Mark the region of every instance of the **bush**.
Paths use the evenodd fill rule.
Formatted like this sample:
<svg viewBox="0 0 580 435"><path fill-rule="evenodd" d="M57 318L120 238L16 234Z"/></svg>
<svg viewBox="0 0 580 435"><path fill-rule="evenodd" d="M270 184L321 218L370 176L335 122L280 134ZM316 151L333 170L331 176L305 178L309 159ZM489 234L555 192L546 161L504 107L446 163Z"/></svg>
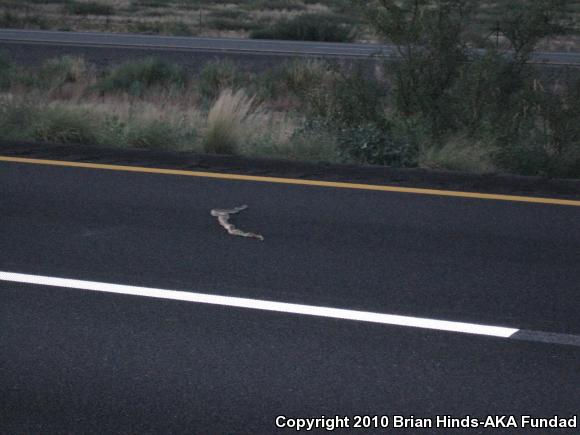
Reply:
<svg viewBox="0 0 580 435"><path fill-rule="evenodd" d="M466 138L453 138L442 146L432 146L427 148L422 151L419 157L419 166L426 168L448 170L465 171L477 173L487 173L496 171L493 159L494 148L481 142L477 142Z"/></svg>
<svg viewBox="0 0 580 435"><path fill-rule="evenodd" d="M375 124L362 124L352 127L343 128L338 131L337 136L341 155L347 160L353 160L358 163L388 165L388 166L405 167L416 166L417 162L416 148L404 138L397 138L390 129L385 127L380 128Z"/></svg>
<svg viewBox="0 0 580 435"><path fill-rule="evenodd" d="M305 5L295 0L253 0L247 7L254 10L265 10L263 9L272 10L302 11L306 9Z"/></svg>
<svg viewBox="0 0 580 435"><path fill-rule="evenodd" d="M330 76L327 80L323 80L317 84L312 85L306 96L307 109L310 116L315 119L321 120L338 128L351 127L356 127L361 125L374 124L380 127L386 122L383 106L383 101L385 92L376 81L366 77L363 71L359 69L352 72L344 72Z"/></svg>
<svg viewBox="0 0 580 435"><path fill-rule="evenodd" d="M93 115L77 109L73 109L62 106L50 106L38 111L37 118L33 121L32 132L32 138L36 140L55 143L70 144L91 144L95 145L99 142L98 138L99 126Z"/></svg>
<svg viewBox="0 0 580 435"><path fill-rule="evenodd" d="M8 89L11 85L12 81L13 67L7 56L4 52L0 52L0 91L4 91Z"/></svg>
<svg viewBox="0 0 580 435"><path fill-rule="evenodd" d="M367 10L369 18L380 33L399 46L400 57L391 61L391 80L394 86L394 104L398 119L421 119L427 127L429 148L423 159L433 165L487 169L493 166L489 160L493 157L495 165L512 172L533 175L560 175L574 171L575 164L567 164L565 160L580 154L580 104L576 103L578 97L567 98L574 93L569 81L557 92L549 80L529 64L536 45L541 39L558 31L557 19L559 10L564 3L539 0L513 2L502 17L502 31L514 52L509 56L491 48L482 55L469 50L470 43L468 30L473 23L478 2L471 0L427 0L422 2L382 0ZM490 143L489 148L470 147L453 141L458 136L472 143Z"/></svg>
<svg viewBox="0 0 580 435"><path fill-rule="evenodd" d="M75 83L87 78L88 67L84 59L80 57L66 56L50 59L43 63L36 77L28 77L28 84L45 89L59 87L67 83Z"/></svg>
<svg viewBox="0 0 580 435"><path fill-rule="evenodd" d="M313 87L320 86L325 78L330 75L330 68L328 64L321 60L311 60L295 59L285 64L281 78L284 82L288 89L298 95L305 96Z"/></svg>
<svg viewBox="0 0 580 435"><path fill-rule="evenodd" d="M133 121L129 126L126 138L126 144L132 147L150 149L175 149L182 143L182 138L179 132L179 128L167 122L159 120L154 120L150 121Z"/></svg>
<svg viewBox="0 0 580 435"><path fill-rule="evenodd" d="M266 156L271 157L307 161L338 162L340 159L335 136L330 132L324 128L314 128L310 125L299 128L293 131L292 135L287 140L277 140L267 136L262 140L245 147L242 150L246 155L262 157Z"/></svg>
<svg viewBox="0 0 580 435"><path fill-rule="evenodd" d="M228 60L218 60L220 61L209 62L205 64L200 74L200 82L199 87L202 97L207 101L215 100L220 94L222 90L230 88L235 89L241 85L241 75L236 65L232 62Z"/></svg>
<svg viewBox="0 0 580 435"><path fill-rule="evenodd" d="M90 2L81 2L73 0L68 0L65 6L65 11L68 13L78 15L99 15L108 16L113 14L114 10L112 6L107 4L104 4L92 1Z"/></svg>
<svg viewBox="0 0 580 435"><path fill-rule="evenodd" d="M97 87L102 92L127 92L133 95L140 95L149 88L155 86L177 87L182 88L186 82L185 70L180 66L176 64L172 64L157 58L147 58L141 61L128 62L117 67L110 71L100 82Z"/></svg>
<svg viewBox="0 0 580 435"><path fill-rule="evenodd" d="M308 13L299 15L291 19L283 18L273 25L252 31L249 37L255 39L299 40L308 41L337 42L351 42L356 38L354 26L350 23L346 23L342 18L333 14L321 13Z"/></svg>
<svg viewBox="0 0 580 435"><path fill-rule="evenodd" d="M190 26L182 21L160 21L150 22L139 21L129 24L129 31L133 33L160 34L179 36L194 36L199 33L199 29Z"/></svg>
<svg viewBox="0 0 580 435"><path fill-rule="evenodd" d="M165 22L161 32L168 35L179 36L194 36L199 33L198 29L194 29L189 25L182 21L168 21L170 22Z"/></svg>
<svg viewBox="0 0 580 435"><path fill-rule="evenodd" d="M229 8L227 9L220 9L212 11L209 24L209 27L219 30L230 30L234 31L239 30L248 31L256 28L257 24L255 20L249 17L246 11L239 9L233 9Z"/></svg>
<svg viewBox="0 0 580 435"><path fill-rule="evenodd" d="M32 124L37 117L37 108L32 104L24 102L17 102L5 100L0 103L0 136L4 139L12 139L21 140L30 139L30 129Z"/></svg>
<svg viewBox="0 0 580 435"><path fill-rule="evenodd" d="M254 100L248 97L242 89L234 93L231 89L226 89L221 92L219 97L214 103L209 112L208 117L206 135L204 139L204 151L208 153L229 154L235 154L251 126L255 115Z"/></svg>
<svg viewBox="0 0 580 435"><path fill-rule="evenodd" d="M15 14L5 9L0 17L0 27L7 28L28 28L49 29L49 22L45 18L38 15L31 14L27 13L23 15Z"/></svg>

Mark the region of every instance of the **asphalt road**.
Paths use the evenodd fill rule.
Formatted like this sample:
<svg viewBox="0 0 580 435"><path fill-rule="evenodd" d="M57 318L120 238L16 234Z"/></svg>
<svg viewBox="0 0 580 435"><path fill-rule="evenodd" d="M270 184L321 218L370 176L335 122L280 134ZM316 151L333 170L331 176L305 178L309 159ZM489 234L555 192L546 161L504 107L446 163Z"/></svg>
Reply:
<svg viewBox="0 0 580 435"><path fill-rule="evenodd" d="M92 291L53 286L0 281L0 433L293 433L275 427L276 416L300 417L373 415L456 416L519 415L570 417L578 413L580 400L580 342L572 340L568 345L529 339L529 332L580 337L578 266L580 262L580 207L246 181L0 162L0 271L317 306L518 328L524 335L506 338L424 329ZM209 213L212 208L228 208L248 203L249 209L232 218L239 228L263 234L265 242L229 236ZM391 429L389 433L451 433L445 429ZM504 428L497 432L480 428L470 433L522 433L522 428ZM338 433L370 433L352 428Z"/></svg>
<svg viewBox="0 0 580 435"><path fill-rule="evenodd" d="M394 51L393 46L374 44L306 42L300 41L280 41L225 38L205 38L179 37L107 33L40 31L5 29L0 29L0 42L47 46L110 48L124 49L128 48L173 51L243 54L254 55L288 55L349 58L367 58L373 55L382 54L389 57ZM562 65L580 66L580 54L563 52L543 52L535 54L535 62Z"/></svg>

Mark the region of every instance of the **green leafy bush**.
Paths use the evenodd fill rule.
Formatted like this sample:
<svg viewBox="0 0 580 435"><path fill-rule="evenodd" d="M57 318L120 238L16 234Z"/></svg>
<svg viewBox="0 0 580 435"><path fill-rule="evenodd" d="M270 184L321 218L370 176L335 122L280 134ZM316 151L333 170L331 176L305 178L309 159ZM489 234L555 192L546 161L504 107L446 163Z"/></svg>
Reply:
<svg viewBox="0 0 580 435"><path fill-rule="evenodd" d="M39 71L36 78L35 86L43 88L50 88L62 86L66 83L75 83L87 78L88 68L84 58L65 55L61 57L50 59L44 62Z"/></svg>
<svg viewBox="0 0 580 435"><path fill-rule="evenodd" d="M424 168L448 170L463 171L475 173L488 173L496 171L496 167L493 161L493 156L495 149L487 144L475 141L469 138L450 138L443 146L434 145L422 149L419 156L419 166Z"/></svg>
<svg viewBox="0 0 580 435"><path fill-rule="evenodd" d="M380 128L375 124L370 124L362 124L350 127L343 128L338 131L337 136L340 151L342 156L349 160L353 160L360 163L371 164L376 164L400 167L407 167L416 166L417 162L417 149L404 138L397 138L387 126Z"/></svg>
<svg viewBox="0 0 580 435"><path fill-rule="evenodd" d="M135 95L140 95L150 87L157 86L176 87L180 88L184 86L186 82L186 75L185 70L181 66L167 62L158 58L147 58L141 61L133 61L122 64L110 71L100 82L96 87L102 92L125 92Z"/></svg>
<svg viewBox="0 0 580 435"><path fill-rule="evenodd" d="M303 59L295 59L286 63L282 70L281 79L289 90L300 96L306 96L312 88L322 85L325 79L332 74L330 67L327 63L321 60Z"/></svg>
<svg viewBox="0 0 580 435"><path fill-rule="evenodd" d="M333 14L319 13L305 13L289 19L284 18L270 26L255 30L251 32L250 37L254 39L300 40L309 41L336 42L349 42L354 40L355 36L355 29L353 25L342 18Z"/></svg>
<svg viewBox="0 0 580 435"><path fill-rule="evenodd" d="M48 106L38 111L32 127L32 139L40 141L66 144L70 143L77 144L90 144L94 145L98 144L99 132L98 124L93 115L84 112L80 110L75 110L62 106Z"/></svg>
<svg viewBox="0 0 580 435"><path fill-rule="evenodd" d="M362 68L351 72L343 72L321 88L327 92L327 102L325 107L320 101L311 100L313 111L319 116L338 126L353 127L362 125L373 124L380 127L385 124L386 120L384 112L385 89L381 88L378 82L366 76Z"/></svg>
<svg viewBox="0 0 580 435"><path fill-rule="evenodd" d="M200 79L199 87L201 95L206 101L212 101L216 99L222 90L229 88L235 89L241 86L241 74L236 65L232 62L228 60L220 60L206 63L201 71L199 81Z"/></svg>
<svg viewBox="0 0 580 435"><path fill-rule="evenodd" d="M272 10L302 11L306 9L305 5L298 1L294 0L252 0L250 4L247 5L247 8L253 10L265 10L263 9Z"/></svg>
<svg viewBox="0 0 580 435"><path fill-rule="evenodd" d="M199 29L191 26L182 21L176 20L171 20L157 21L152 22L144 21L138 21L130 24L129 27L130 32L135 33L156 34L160 34L178 36L194 36L199 33Z"/></svg>
<svg viewBox="0 0 580 435"><path fill-rule="evenodd" d="M170 123L160 120L151 120L153 121L143 122L134 121L129 125L125 143L129 146L137 148L154 149L176 149L182 143L183 139L180 133L180 129Z"/></svg>
<svg viewBox="0 0 580 435"><path fill-rule="evenodd" d="M12 82L13 67L8 57L5 52L0 52L0 90L5 90L9 88Z"/></svg>
<svg viewBox="0 0 580 435"><path fill-rule="evenodd" d="M73 0L68 0L65 5L65 11L68 13L78 15L99 15L108 16L114 14L114 9L111 5L99 3L94 1L88 2L81 2Z"/></svg>
<svg viewBox="0 0 580 435"><path fill-rule="evenodd" d="M31 126L34 121L37 117L37 113L38 109L31 103L19 101L13 101L7 100L0 103L0 136L4 139L29 139Z"/></svg>
<svg viewBox="0 0 580 435"><path fill-rule="evenodd" d="M490 47L484 54L471 52L469 37L479 3L473 0L427 0L423 2L382 0L369 6L368 15L376 30L398 46L399 57L389 62L396 117L403 119L421 119L428 129L422 147L431 151L428 161L448 161L452 165L473 160L483 161L492 155L495 165L507 171L531 175L554 175L574 172L576 157L580 152L580 105L566 95L574 95L572 80L560 81L559 90L554 87L554 81L534 68L530 61L536 46L540 40L559 31L558 17L564 2L537 0L511 2L501 18L501 27L513 53L509 55ZM463 137L482 148L478 150L452 143L455 137ZM463 162L453 162L452 152L462 155Z"/></svg>

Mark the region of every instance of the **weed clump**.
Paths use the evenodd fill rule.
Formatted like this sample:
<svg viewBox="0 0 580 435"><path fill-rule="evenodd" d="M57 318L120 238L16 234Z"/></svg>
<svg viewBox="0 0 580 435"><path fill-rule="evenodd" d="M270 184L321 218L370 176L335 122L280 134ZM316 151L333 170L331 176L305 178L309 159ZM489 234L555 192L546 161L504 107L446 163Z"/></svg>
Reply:
<svg viewBox="0 0 580 435"><path fill-rule="evenodd" d="M94 1L86 2L81 2L74 0L67 0L64 7L65 12L70 14L81 15L85 16L88 15L97 15L106 16L113 15L114 9L111 5L99 3Z"/></svg>
<svg viewBox="0 0 580 435"><path fill-rule="evenodd" d="M87 77L88 71L88 67L83 57L64 56L47 60L42 66L38 74L38 83L39 87L48 88L52 88L61 86L67 83L78 83Z"/></svg>
<svg viewBox="0 0 580 435"><path fill-rule="evenodd" d="M207 101L212 101L216 99L224 89L236 89L240 87L241 83L241 74L236 65L232 62L228 60L212 61L205 64L200 74L199 83L199 89L202 97Z"/></svg>
<svg viewBox="0 0 580 435"><path fill-rule="evenodd" d="M12 98L3 97L0 101L0 136L4 139L22 140L31 138L31 126L37 117L38 110L31 102L16 100Z"/></svg>
<svg viewBox="0 0 580 435"><path fill-rule="evenodd" d="M13 72L14 68L8 57L4 52L0 52L0 91L4 91L11 87L13 76Z"/></svg>
<svg viewBox="0 0 580 435"><path fill-rule="evenodd" d="M204 151L208 153L229 154L234 154L238 152L239 147L248 133L253 127L252 122L256 120L257 112L253 98L247 96L243 90L239 90L235 92L230 89L225 89L220 93L219 97L212 106L208 114L207 123L207 129L204 141Z"/></svg>
<svg viewBox="0 0 580 435"><path fill-rule="evenodd" d="M95 145L99 143L98 126L98 122L94 116L84 111L59 105L51 105L36 112L37 119L33 121L32 132L32 139L40 141L67 144L84 144Z"/></svg>
<svg viewBox="0 0 580 435"><path fill-rule="evenodd" d="M356 35L354 26L339 16L333 14L321 13L305 13L291 18L283 18L272 25L255 30L250 33L250 37L254 39L297 40L310 41L333 42L350 42L354 40Z"/></svg>
<svg viewBox="0 0 580 435"><path fill-rule="evenodd" d="M153 150L172 149L179 148L183 141L183 138L179 127L169 122L156 119L143 121L135 120L128 126L125 141L126 145L130 147L141 148Z"/></svg>
<svg viewBox="0 0 580 435"><path fill-rule="evenodd" d="M117 67L110 71L100 82L96 87L102 92L126 92L132 95L142 95L145 90L154 86L161 86L182 88L186 83L186 76L185 71L180 65L169 63L158 58L151 57L140 61L128 62Z"/></svg>
<svg viewBox="0 0 580 435"><path fill-rule="evenodd" d="M520 174L551 176L566 174L580 176L576 171L580 146L580 105L575 95L580 95L580 76L570 71L556 81L535 68L531 61L537 44L547 37L562 32L560 19L564 2L548 2L537 0L513 2L504 12L500 24L508 53L489 43L485 52L476 52L468 47L475 45L469 34L477 14L478 2L466 0L416 2L409 0L398 2L388 0L368 9L368 17L378 32L397 45L399 56L390 62L390 80L393 85L391 118L401 125L415 126L420 121L423 136L419 139L423 164L483 171L495 167ZM407 128L405 134L412 136L412 130Z"/></svg>

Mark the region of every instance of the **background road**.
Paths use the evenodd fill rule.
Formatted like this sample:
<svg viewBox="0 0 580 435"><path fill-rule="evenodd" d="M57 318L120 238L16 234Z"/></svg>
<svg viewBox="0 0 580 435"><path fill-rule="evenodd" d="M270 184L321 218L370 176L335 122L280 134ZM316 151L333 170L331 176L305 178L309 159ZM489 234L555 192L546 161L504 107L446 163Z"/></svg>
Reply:
<svg viewBox="0 0 580 435"><path fill-rule="evenodd" d="M0 162L0 271L4 271L388 313L580 335L578 265L580 261L580 223L578 207L406 194L47 166ZM580 347L503 339L101 293L0 281L0 408L2 433L273 433L275 415L301 416L371 414L455 415L522 414L545 416L577 414L580 401ZM264 234L264 242L228 236L209 213L211 208L228 208L247 203L251 208L234 218L239 228Z"/></svg>
<svg viewBox="0 0 580 435"><path fill-rule="evenodd" d="M301 41L279 41L224 38L204 38L182 37L80 32L79 33L67 32L0 29L0 46L10 50L11 45L16 44L24 51L36 52L40 46L53 51L56 47L83 48L86 52L90 49L110 49L124 50L129 48L143 50L165 52L229 54L257 56L306 56L329 57L348 59L365 59L378 54L391 55L394 51L392 46L375 44L307 42ZM535 54L535 62L561 65L580 66L580 53L543 52Z"/></svg>

